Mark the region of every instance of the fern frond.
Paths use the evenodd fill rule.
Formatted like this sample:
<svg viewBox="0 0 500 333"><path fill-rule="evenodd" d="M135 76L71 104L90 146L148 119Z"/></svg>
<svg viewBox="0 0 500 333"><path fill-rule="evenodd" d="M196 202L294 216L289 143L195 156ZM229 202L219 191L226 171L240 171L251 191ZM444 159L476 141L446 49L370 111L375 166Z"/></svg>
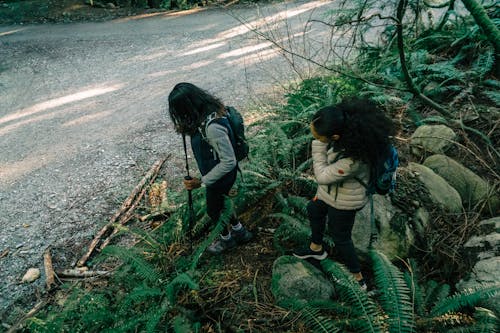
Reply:
<svg viewBox="0 0 500 333"><path fill-rule="evenodd" d="M472 65L471 72L476 73L479 78L481 79L488 73L492 70L495 63L495 54L493 48L494 47L489 47L486 51L479 55Z"/></svg>
<svg viewBox="0 0 500 333"><path fill-rule="evenodd" d="M113 245L109 245L103 249L102 253L108 255L116 257L122 260L130 265L135 268L135 271L148 282L153 283L157 283L161 277L152 264L145 260L139 248L125 248Z"/></svg>
<svg viewBox="0 0 500 333"><path fill-rule="evenodd" d="M449 62L440 62L427 65L428 64L422 64L415 66L415 70L418 76L422 77L428 80L443 81L456 80L462 82L465 78L465 73L461 71L456 68Z"/></svg>
<svg viewBox="0 0 500 333"><path fill-rule="evenodd" d="M480 287L464 291L456 294L450 297L445 298L440 301L433 307L431 311L431 315L436 316L442 315L451 312L457 311L465 307L474 306L491 297L498 295L500 291L500 285L495 285L487 287Z"/></svg>
<svg viewBox="0 0 500 333"><path fill-rule="evenodd" d="M305 161L296 168L296 172L299 173L303 172L308 169L312 166L312 158L309 158L309 159Z"/></svg>
<svg viewBox="0 0 500 333"><path fill-rule="evenodd" d="M162 296L164 292L159 288L151 288L147 286L143 285L137 287L130 292L122 301L119 309L119 313L123 314L127 313L134 304L140 303L146 301L149 303L154 304L153 300Z"/></svg>
<svg viewBox="0 0 500 333"><path fill-rule="evenodd" d="M192 290L198 290L199 288L198 283L194 281L192 277L187 273L183 273L176 276L166 287L166 297L171 305L175 304L175 298L179 288L183 287L187 287Z"/></svg>
<svg viewBox="0 0 500 333"><path fill-rule="evenodd" d="M495 103L497 107L500 107L500 92L491 90L487 90L485 91L481 91L482 94L494 103Z"/></svg>
<svg viewBox="0 0 500 333"><path fill-rule="evenodd" d="M146 327L146 332L149 333L153 333L158 332L156 328L162 319L166 314L166 310L168 310L161 307L152 313L148 314L147 318Z"/></svg>
<svg viewBox="0 0 500 333"><path fill-rule="evenodd" d="M340 332L340 329L330 320L320 315L320 310L309 306L305 306L300 313L300 317L304 320L305 324L316 332L333 333Z"/></svg>
<svg viewBox="0 0 500 333"><path fill-rule="evenodd" d="M305 198L300 196L288 196L286 200L289 208L290 208L292 213L295 214L299 214L305 217L307 216L307 209L308 199Z"/></svg>
<svg viewBox="0 0 500 333"><path fill-rule="evenodd" d="M373 249L370 254L373 264L375 282L379 291L379 295L380 303L385 312L389 317L388 321L390 332L414 332L415 322L413 306L410 297L410 292L403 278L403 273L396 268L388 259L384 254Z"/></svg>
<svg viewBox="0 0 500 333"><path fill-rule="evenodd" d="M449 296L450 288L449 284L440 284L433 280L429 280L425 285L425 296L424 300L426 309L430 309L436 305L440 301L445 298Z"/></svg>
<svg viewBox="0 0 500 333"><path fill-rule="evenodd" d="M411 292L412 297L412 301L415 312L420 316L424 316L426 310L424 300L424 292L418 282L419 271L417 262L413 259L409 259L409 271L405 271L404 276L407 285Z"/></svg>
<svg viewBox="0 0 500 333"><path fill-rule="evenodd" d="M320 261L323 269L334 283L339 294L342 300L353 306L353 315L362 319L361 324L356 328L358 332L383 332L383 315L372 300L368 296L366 292L360 288L359 284L355 280L351 273L346 270L343 266L328 259Z"/></svg>

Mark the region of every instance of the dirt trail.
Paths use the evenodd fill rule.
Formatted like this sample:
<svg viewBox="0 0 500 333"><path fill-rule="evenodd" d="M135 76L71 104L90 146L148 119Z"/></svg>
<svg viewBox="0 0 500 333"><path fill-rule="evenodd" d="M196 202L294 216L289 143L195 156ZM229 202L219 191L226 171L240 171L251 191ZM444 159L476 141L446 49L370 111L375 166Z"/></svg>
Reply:
<svg viewBox="0 0 500 333"><path fill-rule="evenodd" d="M190 81L216 94L224 101L241 109L269 95L271 87L292 77L286 62L274 51L222 8L180 13L169 13L120 19L102 23L83 23L58 25L0 26L0 226L0 305L0 318L7 322L31 306L44 285L42 252L50 245L57 254L56 261L71 264L76 260L93 236L113 213L156 159L170 152L173 157L168 160L165 177L174 183L183 172L181 139L173 131L165 112L166 96L176 82ZM266 6L259 12L253 7L235 9L235 14L251 21L265 16L273 20L285 18L300 21L329 2L302 2ZM19 284L22 276L29 267L38 267L42 273L42 278L32 284Z"/></svg>

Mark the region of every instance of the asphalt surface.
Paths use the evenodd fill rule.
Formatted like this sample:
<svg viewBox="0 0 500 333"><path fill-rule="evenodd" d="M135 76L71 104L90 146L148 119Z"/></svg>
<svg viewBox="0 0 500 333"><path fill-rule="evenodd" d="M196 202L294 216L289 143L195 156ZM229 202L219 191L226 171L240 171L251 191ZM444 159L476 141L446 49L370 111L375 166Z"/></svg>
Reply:
<svg viewBox="0 0 500 333"><path fill-rule="evenodd" d="M161 174L175 187L184 173L183 153L181 139L173 130L166 113L166 97L176 83L183 81L195 83L218 96L228 105L233 105L243 111L274 97L275 87L297 77L289 64L269 43L259 38L236 19L234 15L265 31L270 31L287 21L287 30L296 29L299 37L305 20L313 13L320 14L329 1L298 1L257 7L241 7L231 10L215 9L124 18L102 23L78 23L54 25L0 26L0 317L5 325L30 308L44 291L43 253L49 245L54 251L56 263L73 264L79 258L94 235L116 210L155 161L166 154L172 154ZM29 267L40 268L42 277L32 284L19 283ZM283 41L287 34L276 33L275 37Z"/></svg>

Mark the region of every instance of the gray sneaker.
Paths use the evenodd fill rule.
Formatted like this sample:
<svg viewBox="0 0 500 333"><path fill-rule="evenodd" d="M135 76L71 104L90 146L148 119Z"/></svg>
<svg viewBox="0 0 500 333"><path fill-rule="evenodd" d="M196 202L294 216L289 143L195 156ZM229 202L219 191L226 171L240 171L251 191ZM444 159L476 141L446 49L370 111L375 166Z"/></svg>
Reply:
<svg viewBox="0 0 500 333"><path fill-rule="evenodd" d="M253 238L253 234L244 227L241 228L241 229L237 231L233 230L231 232L232 237L236 242L238 244L243 244L248 242Z"/></svg>
<svg viewBox="0 0 500 333"><path fill-rule="evenodd" d="M219 254L229 249L234 248L237 244L233 237L232 237L227 240L223 239L219 236L211 245L207 247L207 251L212 254Z"/></svg>

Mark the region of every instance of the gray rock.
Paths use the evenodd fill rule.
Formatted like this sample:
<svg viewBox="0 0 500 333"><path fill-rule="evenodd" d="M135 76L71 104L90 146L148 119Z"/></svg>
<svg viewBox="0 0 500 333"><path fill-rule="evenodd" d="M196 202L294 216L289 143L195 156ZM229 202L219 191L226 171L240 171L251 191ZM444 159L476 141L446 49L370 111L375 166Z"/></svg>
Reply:
<svg viewBox="0 0 500 333"><path fill-rule="evenodd" d="M456 286L458 291L464 291L481 287L500 286L500 275L497 273L500 272L500 257L497 256L478 261L472 270L471 274L467 278L460 281ZM498 313L500 310L500 296L495 296L484 300L485 307Z"/></svg>
<svg viewBox="0 0 500 333"><path fill-rule="evenodd" d="M414 235L409 226L408 221L400 220L399 218L401 211L393 206L388 196L373 195L374 205L374 216L376 223L379 227L378 234L378 240L374 245L374 247L384 253L391 260L397 257L406 257L410 246L413 242ZM353 242L359 252L368 253L368 248L372 229L370 219L371 214L369 202L362 210L357 213L352 235ZM393 227L397 226L397 230Z"/></svg>
<svg viewBox="0 0 500 333"><path fill-rule="evenodd" d="M498 204L499 201L494 199L492 195L492 187L484 180L472 171L451 158L441 154L429 156L423 164L445 179L448 183L456 189L460 195L464 204L468 203L473 206L491 196L490 204ZM496 211L497 207L492 207L492 211Z"/></svg>
<svg viewBox="0 0 500 333"><path fill-rule="evenodd" d="M500 216L497 216L480 222L479 225L481 232L485 234L488 233L495 232L500 233Z"/></svg>
<svg viewBox="0 0 500 333"><path fill-rule="evenodd" d="M413 224L415 228L415 233L420 236L421 239L425 238L425 231L427 227L429 224L430 217L429 212L425 209L421 207L415 211L415 212L412 218L413 220Z"/></svg>
<svg viewBox="0 0 500 333"><path fill-rule="evenodd" d="M420 155L425 152L442 153L449 149L456 137L456 135L451 128L444 125L422 125L416 129L410 139L412 153L416 155Z"/></svg>
<svg viewBox="0 0 500 333"><path fill-rule="evenodd" d="M500 284L500 257L498 256L478 261L475 265L470 276L466 279L460 281L457 285L457 290L463 290L473 288L482 285L489 285Z"/></svg>
<svg viewBox="0 0 500 333"><path fill-rule="evenodd" d="M421 164L410 162L408 166L409 170L415 172L420 180L427 189L432 199L443 208L453 213L460 213L462 210L462 201L459 193L443 178L437 174L431 169Z"/></svg>
<svg viewBox="0 0 500 333"><path fill-rule="evenodd" d="M334 293L334 287L326 278L323 273L306 261L290 256L282 256L274 261L272 273L272 286L271 288L277 304L290 298L293 298L305 301L323 299L323 300L330 299Z"/></svg>

